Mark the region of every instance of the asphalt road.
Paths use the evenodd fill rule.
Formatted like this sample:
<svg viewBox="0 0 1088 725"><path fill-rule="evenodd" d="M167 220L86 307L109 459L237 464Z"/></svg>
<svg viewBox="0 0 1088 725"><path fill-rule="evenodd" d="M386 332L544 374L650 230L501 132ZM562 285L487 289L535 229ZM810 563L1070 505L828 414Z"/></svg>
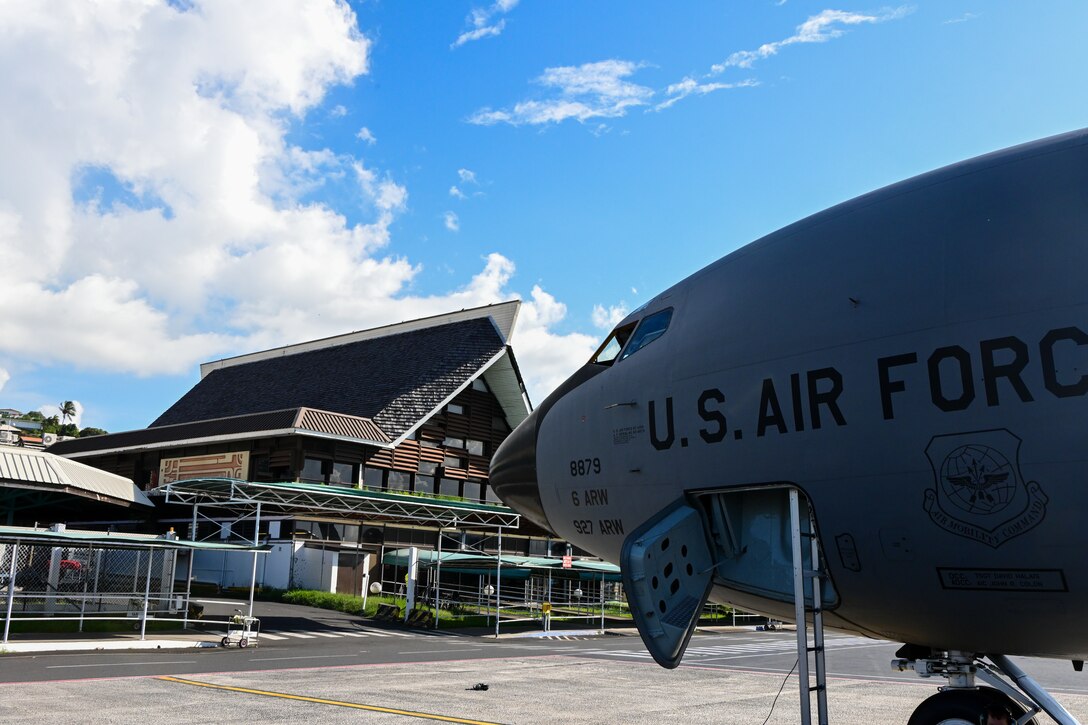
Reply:
<svg viewBox="0 0 1088 725"><path fill-rule="evenodd" d="M11 655L0 656L0 721L7 723L140 722L284 722L306 718L332 722L434 720L450 722L559 723L636 722L759 722L797 723L797 675L786 678L796 662L794 633L745 631L695 634L680 669L667 671L654 664L636 636L493 637L384 628L348 615L280 606L261 610L264 632L257 647ZM828 635L827 659L833 723L905 722L914 706L944 683L888 669L897 645L857 637ZM1088 721L1088 673L1075 673L1069 663L1018 658L1020 665L1046 686L1077 716ZM472 690L478 682L489 684L488 690Z"/></svg>

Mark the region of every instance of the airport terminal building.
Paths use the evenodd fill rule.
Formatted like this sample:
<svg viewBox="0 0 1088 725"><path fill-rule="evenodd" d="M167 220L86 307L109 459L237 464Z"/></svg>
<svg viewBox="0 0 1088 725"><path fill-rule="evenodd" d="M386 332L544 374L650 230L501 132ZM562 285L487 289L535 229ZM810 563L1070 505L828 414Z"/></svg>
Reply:
<svg viewBox="0 0 1088 725"><path fill-rule="evenodd" d="M275 588L303 587L358 594L367 579L403 580L394 552L407 548L494 552L496 528L504 525L502 553L530 557L563 556L569 547L502 506L487 483L491 455L514 427L528 416L531 406L509 341L521 302L512 301L269 350L202 364L200 381L147 428L57 443L49 451L131 479L155 500L155 510L141 518L79 522L89 526L158 533L171 526L183 533L195 523L194 539L260 541L273 547L257 575L257 584ZM194 579L224 586L249 586L248 556L231 563L227 554L197 554ZM251 516L254 502L264 502L263 515ZM198 511L188 503L215 504Z"/></svg>

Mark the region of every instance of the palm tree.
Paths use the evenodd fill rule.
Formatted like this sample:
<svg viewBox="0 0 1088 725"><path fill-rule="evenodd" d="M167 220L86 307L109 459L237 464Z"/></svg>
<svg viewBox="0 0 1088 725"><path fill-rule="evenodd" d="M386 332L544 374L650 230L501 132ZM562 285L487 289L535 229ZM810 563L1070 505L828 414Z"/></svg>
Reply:
<svg viewBox="0 0 1088 725"><path fill-rule="evenodd" d="M75 405L73 401L67 400L62 403L59 407L59 411L61 415L63 422L66 423L71 419L73 419L77 412Z"/></svg>

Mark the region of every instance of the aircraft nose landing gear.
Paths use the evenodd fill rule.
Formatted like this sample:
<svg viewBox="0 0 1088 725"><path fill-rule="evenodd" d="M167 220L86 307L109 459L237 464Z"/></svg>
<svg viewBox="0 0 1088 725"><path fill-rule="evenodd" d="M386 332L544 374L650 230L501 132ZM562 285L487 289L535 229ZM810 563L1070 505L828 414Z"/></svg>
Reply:
<svg viewBox="0 0 1088 725"><path fill-rule="evenodd" d="M1003 655L988 655L989 663L982 660L985 655L955 651L937 651L909 644L897 651L898 659L892 661L892 669L899 671L912 670L924 678L938 676L947 678L949 684L920 704L908 721L908 725L974 725L987 722L985 714L991 705L1008 712L1016 725L1037 725L1034 715L1044 711L1060 725L1079 725L1078 721L1036 682ZM985 681L993 687L977 687L976 677Z"/></svg>
<svg viewBox="0 0 1088 725"><path fill-rule="evenodd" d="M973 690L947 690L936 693L922 702L909 719L908 725L978 725L985 722L984 715L992 705L1007 711L1014 723L1023 724L1036 723L1035 719L1022 719L1026 713L1008 697L996 689L985 687L981 687Z"/></svg>

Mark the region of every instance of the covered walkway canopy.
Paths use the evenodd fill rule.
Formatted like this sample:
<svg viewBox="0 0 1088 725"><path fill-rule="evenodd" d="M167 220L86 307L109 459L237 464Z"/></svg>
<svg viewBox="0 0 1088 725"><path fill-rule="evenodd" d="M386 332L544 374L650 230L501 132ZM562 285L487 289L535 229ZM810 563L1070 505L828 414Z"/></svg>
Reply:
<svg viewBox="0 0 1088 725"><path fill-rule="evenodd" d="M58 546L119 549L159 549L249 551L266 552L270 547L216 542L183 540L166 535L160 536L148 534L120 533L86 530L0 526L0 545L6 543Z"/></svg>
<svg viewBox="0 0 1088 725"><path fill-rule="evenodd" d="M516 555L488 555L476 553L447 552L420 550L417 554L419 566L441 566L450 572L475 573L496 569L498 563L509 576L514 569L523 572L570 572L580 574L590 573L597 580L602 575L609 581L620 581L620 568L612 563L602 562L571 560L571 567L564 568L562 559L546 557L531 557ZM382 563L399 566L408 566L410 562L410 548L403 548L386 552Z"/></svg>
<svg viewBox="0 0 1088 725"><path fill-rule="evenodd" d="M166 484L152 491L152 495L164 497L167 503L222 507L238 511L261 510L266 513L325 515L333 514L365 518L370 520L399 521L455 528L513 528L519 525L520 515L504 506L338 486L306 483L263 483L221 478L183 480Z"/></svg>
<svg viewBox="0 0 1088 725"><path fill-rule="evenodd" d="M153 503L131 480L45 451L9 446L0 446L0 509L7 512L8 523L11 523L17 510L45 505L74 496L105 503L129 507L136 505L153 507Z"/></svg>

